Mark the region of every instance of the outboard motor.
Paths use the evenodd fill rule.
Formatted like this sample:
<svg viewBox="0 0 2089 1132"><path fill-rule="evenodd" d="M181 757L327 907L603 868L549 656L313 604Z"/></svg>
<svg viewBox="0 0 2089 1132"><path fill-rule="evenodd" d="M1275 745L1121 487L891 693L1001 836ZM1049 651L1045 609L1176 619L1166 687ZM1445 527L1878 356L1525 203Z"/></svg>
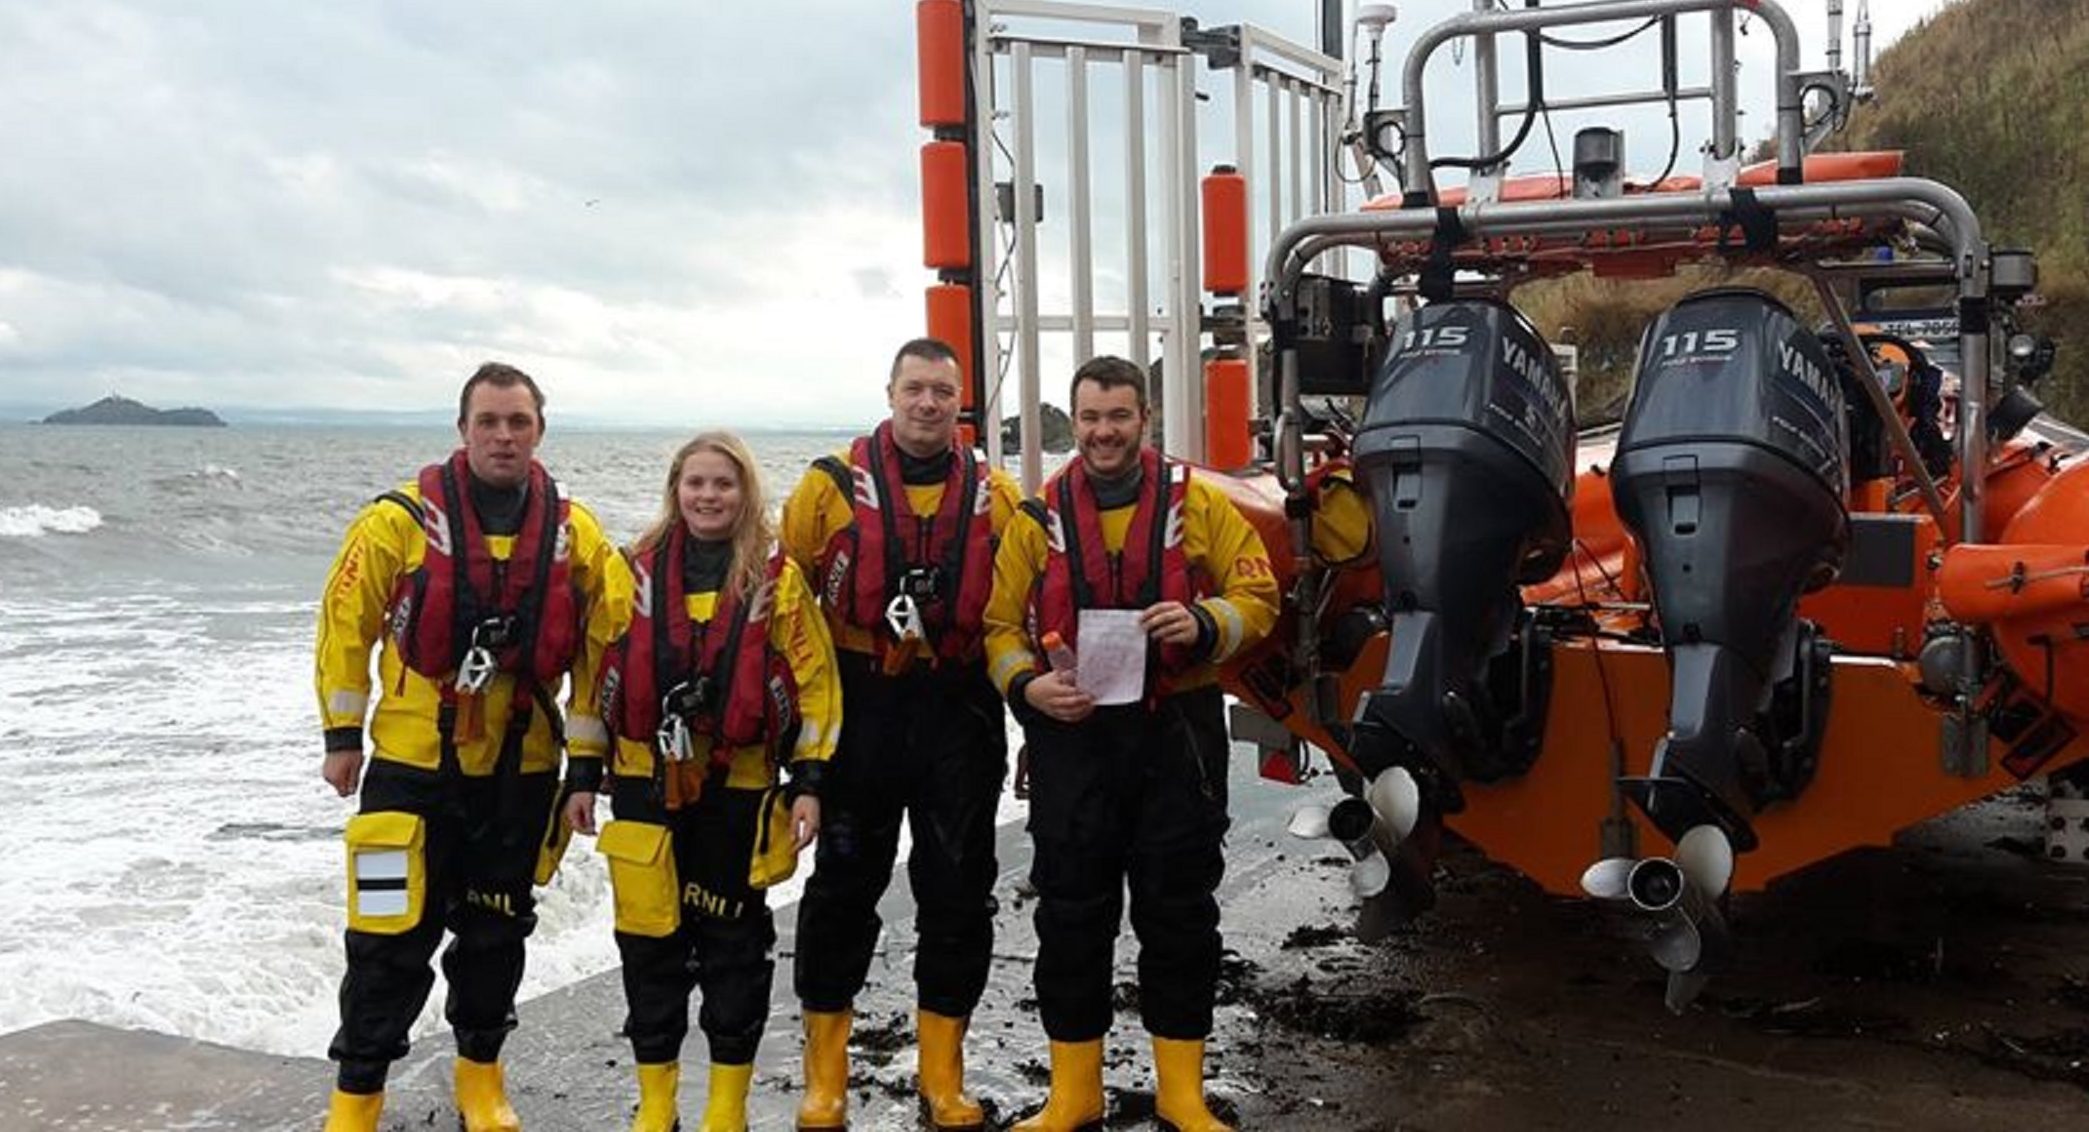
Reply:
<svg viewBox="0 0 2089 1132"><path fill-rule="evenodd" d="M1551 350L1518 311L1492 299L1430 303L1396 326L1354 439L1354 460L1371 500L1392 640L1383 685L1368 697L1352 735L1351 752L1368 777L1398 767L1417 778L1422 802L1444 813L1463 808L1460 780L1491 781L1527 770L1538 750L1551 678L1545 637L1526 616L1517 586L1555 574L1569 549L1574 429L1572 392Z"/></svg>
<svg viewBox="0 0 2089 1132"><path fill-rule="evenodd" d="M1847 420L1834 364L1818 340L1777 299L1753 290L1717 289L1687 297L1656 319L1641 340L1634 390L1610 474L1619 517L1639 541L1671 673L1669 724L1646 778L1623 780L1627 795L1673 840L1703 824L1717 825L1740 852L1757 844L1751 820L1762 804L1799 793L1809 779L1826 715L1827 646L1794 614L1799 597L1835 578L1847 543Z"/></svg>

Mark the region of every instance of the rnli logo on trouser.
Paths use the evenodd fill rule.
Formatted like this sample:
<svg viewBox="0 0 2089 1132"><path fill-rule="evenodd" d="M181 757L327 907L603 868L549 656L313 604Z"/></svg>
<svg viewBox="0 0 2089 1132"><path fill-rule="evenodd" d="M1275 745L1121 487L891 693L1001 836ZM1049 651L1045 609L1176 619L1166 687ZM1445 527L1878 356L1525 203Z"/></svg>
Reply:
<svg viewBox="0 0 2089 1132"><path fill-rule="evenodd" d="M467 906L509 918L514 918L516 914L514 895L508 892L494 892L484 891L474 888L467 888L464 894L464 900Z"/></svg>
<svg viewBox="0 0 2089 1132"><path fill-rule="evenodd" d="M684 882L682 894L682 902L699 915L720 919L738 919L744 910L744 901L719 895L694 882Z"/></svg>

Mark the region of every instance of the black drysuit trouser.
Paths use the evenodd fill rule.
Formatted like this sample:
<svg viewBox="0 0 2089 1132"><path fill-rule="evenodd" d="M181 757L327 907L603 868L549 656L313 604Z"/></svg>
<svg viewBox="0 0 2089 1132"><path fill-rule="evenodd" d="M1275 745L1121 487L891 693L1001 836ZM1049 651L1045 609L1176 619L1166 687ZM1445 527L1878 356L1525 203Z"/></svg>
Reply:
<svg viewBox="0 0 2089 1132"><path fill-rule="evenodd" d="M1102 1038L1111 1026L1114 953L1128 885L1131 923L1140 944L1138 975L1141 1018L1151 1035L1199 1041L1210 1033L1221 947L1216 891L1224 871L1222 841L1227 827L1227 740L1219 688L1210 685L1166 697L1152 710L1143 705L1100 708L1078 725L1041 719L1026 725L1030 763L1030 821L1034 850L1031 878L1039 896L1034 918L1039 946L1034 978L1043 1026L1054 1042L1085 1042Z"/></svg>
<svg viewBox="0 0 2089 1132"><path fill-rule="evenodd" d="M864 986L882 923L876 909L893 875L902 820L912 834L907 873L916 910L915 984L920 1008L950 1017L970 1016L986 985L993 942L996 807L1007 769L1007 735L1003 703L979 665L916 667L893 677L874 670L872 658L848 650L840 653L844 714L841 736L821 787L822 825L813 872L798 906L794 987L804 1009L829 1013L848 1009Z"/></svg>
<svg viewBox="0 0 2089 1132"><path fill-rule="evenodd" d="M752 1064L767 1021L774 970L775 930L764 892L749 887L748 876L765 792L725 787L715 778L694 804L668 814L652 781L620 779L613 786L612 803L615 818L668 825L679 886L679 927L666 937L650 937L616 931L627 1004L625 1029L638 1064L678 1062L688 1026L691 992L702 991L698 1023L707 1040L710 1062L725 1065ZM770 836L790 837L788 829L776 829Z"/></svg>
<svg viewBox="0 0 2089 1132"><path fill-rule="evenodd" d="M480 1062L496 1061L506 1037L516 1026L515 998L524 971L525 941L535 928L533 875L558 791L554 773L448 779L435 772L376 757L370 761L359 796L361 812L409 812L423 817L426 897L419 923L398 935L348 930L345 934L347 968L339 990L341 1023L328 1052L338 1062L337 1087L354 1094L382 1090L390 1063L408 1054L410 1030L434 985L431 958L447 930L452 938L441 959L448 986L445 1011L461 1056Z"/></svg>

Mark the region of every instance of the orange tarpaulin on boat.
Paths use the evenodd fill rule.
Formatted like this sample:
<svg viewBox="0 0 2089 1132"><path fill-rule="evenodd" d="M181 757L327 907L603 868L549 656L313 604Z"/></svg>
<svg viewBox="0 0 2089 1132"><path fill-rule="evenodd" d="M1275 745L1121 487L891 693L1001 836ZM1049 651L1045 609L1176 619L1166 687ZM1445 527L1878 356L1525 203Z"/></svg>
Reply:
<svg viewBox="0 0 2089 1132"><path fill-rule="evenodd" d="M1866 151L1809 155L1803 161L1803 179L1807 182L1840 181L1892 177L1901 174L1904 154L1900 151ZM1500 201L1519 202L1566 198L1571 195L1571 179L1552 172L1508 178L1501 188ZM1667 177L1656 185L1627 183L1627 194L1697 191L1703 186L1702 177L1691 175ZM1766 187L1775 183L1776 162L1767 161L1745 166L1735 181L1741 187ZM1466 186L1453 186L1439 192L1440 206L1459 206L1469 198ZM1365 210L1398 210L1402 199L1396 192L1364 204Z"/></svg>

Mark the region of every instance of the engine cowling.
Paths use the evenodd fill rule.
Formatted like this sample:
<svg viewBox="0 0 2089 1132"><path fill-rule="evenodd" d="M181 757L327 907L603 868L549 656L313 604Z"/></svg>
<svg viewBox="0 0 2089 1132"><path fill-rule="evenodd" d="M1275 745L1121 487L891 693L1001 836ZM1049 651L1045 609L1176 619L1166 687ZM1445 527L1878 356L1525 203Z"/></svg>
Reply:
<svg viewBox="0 0 2089 1132"><path fill-rule="evenodd" d="M1557 570L1569 547L1574 429L1572 392L1548 346L1523 316L1501 302L1470 300L1430 304L1401 323L1374 380L1354 446L1355 465L1370 497L1392 643L1383 685L1369 697L1350 750L1368 777L1394 764L1411 768L1440 808L1458 808L1460 779L1489 780L1522 771L1536 755L1546 680L1490 680L1490 668L1530 649L1516 584L1546 578ZM1507 703L1498 688L1514 684L1525 702Z"/></svg>
<svg viewBox="0 0 2089 1132"><path fill-rule="evenodd" d="M1817 652L1794 612L1800 596L1834 579L1848 541L1847 419L1836 370L1819 341L1774 297L1754 291L1721 288L1684 298L1649 326L1641 342L1632 397L1610 474L1618 515L1639 543L1672 676L1669 726L1647 777L1624 782L1629 796L1672 838L1709 821L1723 828L1739 850L1753 847L1752 815L1766 800L1794 793L1794 783L1773 781L1768 751L1781 740L1764 732L1774 681Z"/></svg>

